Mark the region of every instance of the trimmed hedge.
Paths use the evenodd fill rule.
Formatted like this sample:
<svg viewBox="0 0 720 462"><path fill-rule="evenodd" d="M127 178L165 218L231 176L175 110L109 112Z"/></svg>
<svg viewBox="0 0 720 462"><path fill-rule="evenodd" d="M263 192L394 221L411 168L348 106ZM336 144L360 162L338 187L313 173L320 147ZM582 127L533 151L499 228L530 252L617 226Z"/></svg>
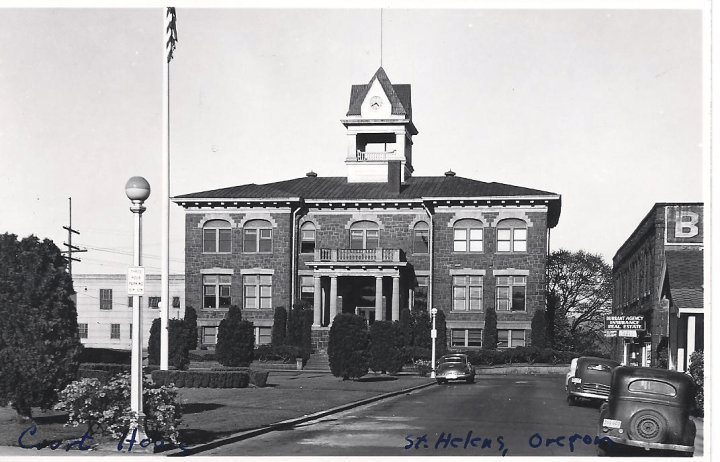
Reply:
<svg viewBox="0 0 720 462"><path fill-rule="evenodd" d="M131 350L117 350L105 348L92 348L84 347L81 353L79 360L82 363L102 363L125 364L131 364Z"/></svg>
<svg viewBox="0 0 720 462"><path fill-rule="evenodd" d="M468 356L471 363L475 365L495 365L521 363L525 363L532 364L536 363L551 364L568 364L573 358L581 356L579 353L566 351L559 351L548 348L541 349L531 346L507 349L495 350L478 350L464 351Z"/></svg>
<svg viewBox="0 0 720 462"><path fill-rule="evenodd" d="M267 344L269 345L261 345L256 348L254 352L254 359L258 361L280 361L284 363L295 363L295 359L301 357L301 352L299 347L290 345L278 345L278 346Z"/></svg>
<svg viewBox="0 0 720 462"><path fill-rule="evenodd" d="M178 388L247 388L250 382L250 373L247 371L181 371L177 370L173 371L165 371L159 370L152 372L152 379L155 384L160 385L168 385L173 384Z"/></svg>
<svg viewBox="0 0 720 462"><path fill-rule="evenodd" d="M131 365L127 364L107 363L82 363L79 367L80 370L85 370L106 371L112 374L127 373L131 371Z"/></svg>
<svg viewBox="0 0 720 462"><path fill-rule="evenodd" d="M266 387L267 379L269 375L269 371L261 370L253 370L246 367L220 367L218 368L211 368L211 371L216 372L220 372L227 371L229 372L240 371L248 372L250 377L250 384L259 387Z"/></svg>

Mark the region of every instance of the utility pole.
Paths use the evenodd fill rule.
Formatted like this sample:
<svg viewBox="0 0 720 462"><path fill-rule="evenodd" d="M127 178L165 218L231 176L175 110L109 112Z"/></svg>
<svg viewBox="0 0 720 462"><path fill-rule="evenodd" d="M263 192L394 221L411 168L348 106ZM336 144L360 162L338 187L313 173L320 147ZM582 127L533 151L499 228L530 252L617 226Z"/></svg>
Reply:
<svg viewBox="0 0 720 462"><path fill-rule="evenodd" d="M68 248L68 250L60 252L68 255L64 257L68 262L68 268L70 276L72 277L72 262L76 261L80 262L81 260L72 256L74 252L76 253L87 252L87 249L81 249L77 247L72 245L72 237L73 233L80 235L79 231L72 228L72 199L73 198L69 197L69 226L63 226L63 230L64 229L68 231L68 242L62 244Z"/></svg>

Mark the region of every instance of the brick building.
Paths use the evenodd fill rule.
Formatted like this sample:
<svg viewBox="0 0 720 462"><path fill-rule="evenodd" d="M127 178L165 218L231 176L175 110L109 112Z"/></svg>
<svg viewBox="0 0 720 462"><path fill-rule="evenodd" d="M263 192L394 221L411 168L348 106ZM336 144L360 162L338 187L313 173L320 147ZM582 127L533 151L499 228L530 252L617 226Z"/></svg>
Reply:
<svg viewBox="0 0 720 462"><path fill-rule="evenodd" d="M616 356L625 364L667 368L680 371L686 371L691 353L704 347L703 287L703 203L656 203L613 257L613 279L614 285L613 316L638 316L642 318L642 329L622 330L616 341Z"/></svg>
<svg viewBox="0 0 720 462"><path fill-rule="evenodd" d="M132 306L132 296L128 296L126 274L75 274L73 278L81 343L87 347L121 349L129 350L131 346ZM161 275L147 275L145 283L146 295L139 298L142 306L144 347L147 347L152 320L160 317L161 287ZM185 306L185 290L184 275L172 274L169 279L169 294L171 298L169 318L184 318Z"/></svg>
<svg viewBox="0 0 720 462"><path fill-rule="evenodd" d="M321 350L334 315L349 311L373 320L399 320L399 311L421 305L445 310L449 341L452 347L480 347L486 306L497 308L500 348L529 344L529 332L533 311L544 306L545 272L549 230L558 224L562 200L558 194L522 187L463 178L451 172L431 177L413 177L413 138L418 132L412 120L410 85L393 85L381 67L367 84L352 85L347 116L341 121L347 130L348 147L341 158L347 166L347 177L320 177L311 171L303 177L261 185L249 184L176 196L173 201L185 209L186 301L197 310L203 344L214 344L217 325L231 304L240 305L245 319L253 320L259 344L269 342L275 307L306 300L314 309L313 337Z"/></svg>

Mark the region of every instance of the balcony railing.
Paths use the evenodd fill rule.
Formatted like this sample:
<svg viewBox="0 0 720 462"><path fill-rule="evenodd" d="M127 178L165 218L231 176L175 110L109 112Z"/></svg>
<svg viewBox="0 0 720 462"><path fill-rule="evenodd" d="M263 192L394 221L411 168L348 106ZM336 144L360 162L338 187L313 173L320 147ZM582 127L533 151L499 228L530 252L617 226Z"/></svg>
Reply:
<svg viewBox="0 0 720 462"><path fill-rule="evenodd" d="M348 157L347 161L348 160L361 161L386 161L395 156L396 152L395 150L391 151L372 152L357 150L354 157Z"/></svg>
<svg viewBox="0 0 720 462"><path fill-rule="evenodd" d="M315 261L320 262L401 262L401 249L378 248L374 249L333 249L321 248L315 250Z"/></svg>

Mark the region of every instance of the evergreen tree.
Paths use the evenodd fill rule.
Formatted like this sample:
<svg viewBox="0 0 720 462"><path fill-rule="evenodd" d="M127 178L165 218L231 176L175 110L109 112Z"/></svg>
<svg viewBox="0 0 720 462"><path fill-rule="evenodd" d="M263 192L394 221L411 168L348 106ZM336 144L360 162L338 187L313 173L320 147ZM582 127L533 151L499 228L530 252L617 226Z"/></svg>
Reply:
<svg viewBox="0 0 720 462"><path fill-rule="evenodd" d="M225 318L220 322L218 330L218 336L216 348L216 358L221 365L234 367L239 366L249 366L254 357L254 326L252 322L242 320L241 312L236 305L232 305L229 310Z"/></svg>
<svg viewBox="0 0 720 462"><path fill-rule="evenodd" d="M187 325L186 320L174 319L168 319L168 365L180 370L186 369L189 364L189 349L188 345L191 343L188 339L191 334L191 330ZM150 337L148 343L148 360L149 364L156 365L160 365L161 343L160 333L161 329L161 318L155 318L152 322L150 332Z"/></svg>
<svg viewBox="0 0 720 462"><path fill-rule="evenodd" d="M413 312L413 342L415 347L430 349L431 347L431 329L432 323L430 315L426 310L417 310Z"/></svg>
<svg viewBox="0 0 720 462"><path fill-rule="evenodd" d="M496 350L498 342L497 319L497 315L494 306L491 306L487 308L485 316L485 323L483 335L482 348L486 350Z"/></svg>
<svg viewBox="0 0 720 462"><path fill-rule="evenodd" d="M57 392L76 378L82 346L79 340L76 306L71 297L74 293L71 277L66 270L67 262L53 242L47 239L41 241L33 235L19 241L16 235L7 233L0 236L0 338L0 406L10 405L20 416L31 417L31 407L50 408L57 400Z"/></svg>
<svg viewBox="0 0 720 462"><path fill-rule="evenodd" d="M282 307L276 307L274 314L273 324L271 336L271 344L276 347L286 344L287 328L287 321L288 317L286 309Z"/></svg>
<svg viewBox="0 0 720 462"><path fill-rule="evenodd" d="M436 316L436 327L437 331L436 346L436 353L437 357L444 356L447 352L448 348L447 335L446 318L445 314L443 310L438 310Z"/></svg>
<svg viewBox="0 0 720 462"><path fill-rule="evenodd" d="M398 324L391 321L376 321L369 327L370 353L370 361L369 366L373 371L394 374L402 368L403 361L400 349L396 346L397 328Z"/></svg>
<svg viewBox="0 0 720 462"><path fill-rule="evenodd" d="M187 330L188 350L193 350L197 349L198 345L198 334L197 317L197 313L193 307L189 305L186 305L184 319Z"/></svg>
<svg viewBox="0 0 720 462"><path fill-rule="evenodd" d="M549 347L549 344L547 336L548 331L546 314L546 310L536 310L531 321L531 345L541 349Z"/></svg>
<svg viewBox="0 0 720 462"><path fill-rule="evenodd" d="M329 334L328 354L331 371L335 377L341 377L345 380L352 378L358 378L367 374L369 365L369 349L368 329L365 319L361 316L349 313L340 313L334 319Z"/></svg>

